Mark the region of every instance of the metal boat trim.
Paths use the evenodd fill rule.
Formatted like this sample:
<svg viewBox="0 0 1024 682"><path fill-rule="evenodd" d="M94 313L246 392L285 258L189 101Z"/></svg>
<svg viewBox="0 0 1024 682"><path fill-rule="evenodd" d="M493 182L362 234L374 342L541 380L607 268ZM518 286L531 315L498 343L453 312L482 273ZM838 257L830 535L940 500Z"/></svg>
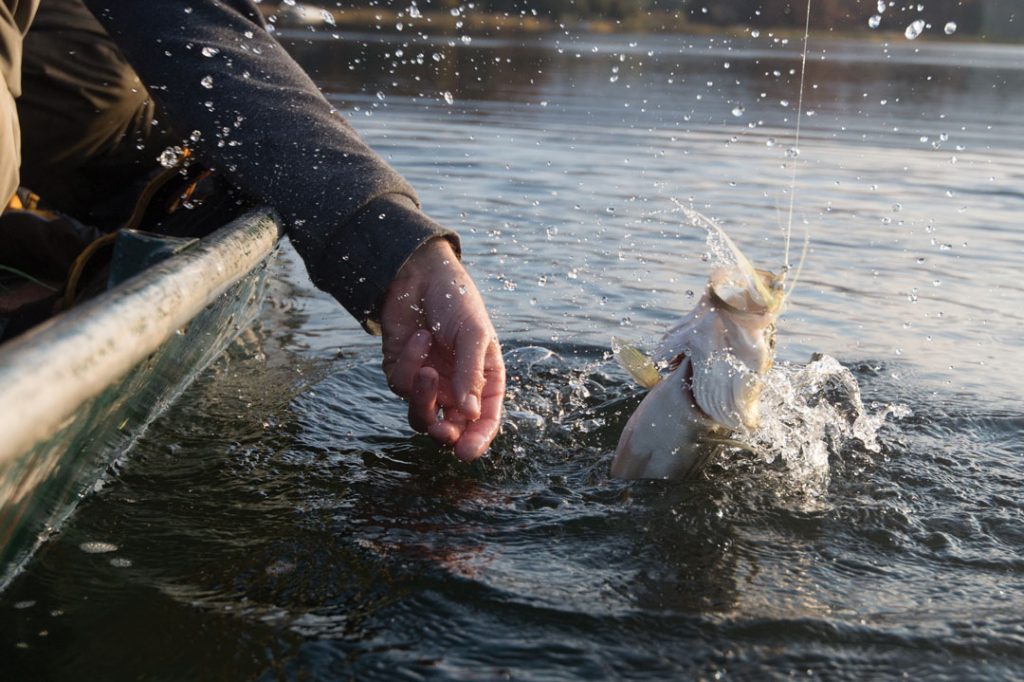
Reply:
<svg viewBox="0 0 1024 682"><path fill-rule="evenodd" d="M282 233L276 214L266 208L244 215L176 255L82 305L56 317L0 347L0 469L60 428L82 403L93 398L148 357L197 314L264 259L277 243Z"/></svg>

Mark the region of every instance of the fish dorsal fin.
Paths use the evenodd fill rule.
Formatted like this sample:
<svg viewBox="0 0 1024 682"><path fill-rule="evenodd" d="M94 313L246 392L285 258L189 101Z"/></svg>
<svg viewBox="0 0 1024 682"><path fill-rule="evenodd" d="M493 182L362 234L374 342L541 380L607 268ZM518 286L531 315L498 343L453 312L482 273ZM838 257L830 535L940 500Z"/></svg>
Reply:
<svg viewBox="0 0 1024 682"><path fill-rule="evenodd" d="M642 386L648 389L652 388L661 381L662 377L655 364L648 356L627 341L613 336L612 343L612 349L619 364Z"/></svg>

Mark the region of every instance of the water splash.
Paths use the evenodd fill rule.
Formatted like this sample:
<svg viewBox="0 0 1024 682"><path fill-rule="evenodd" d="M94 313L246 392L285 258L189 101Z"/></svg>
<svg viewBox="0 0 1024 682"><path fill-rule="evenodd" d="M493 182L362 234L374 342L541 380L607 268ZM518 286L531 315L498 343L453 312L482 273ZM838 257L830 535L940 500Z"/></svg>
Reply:
<svg viewBox="0 0 1024 682"><path fill-rule="evenodd" d="M605 425L605 416L590 409L610 398L607 390L608 378L600 369L607 364L605 359L587 361L581 366L574 366L553 350L539 346L523 346L509 351L504 355L509 378L509 384L506 405L506 429L520 436L513 449L520 455L542 442L547 447L573 447L578 445L579 436Z"/></svg>
<svg viewBox="0 0 1024 682"><path fill-rule="evenodd" d="M807 365L779 364L768 373L761 399L762 422L754 432L736 434L738 439L754 453L755 465L763 465L768 485L781 497L802 498L812 506L826 495L830 478L830 456L839 455L850 449L878 453L882 450L878 438L879 430L890 416L898 419L911 415L909 408L899 404L872 405L870 410L863 404L860 388L852 372L828 355L816 354ZM738 459L724 452L717 462L724 470L735 466ZM742 459L750 460L745 452Z"/></svg>
<svg viewBox="0 0 1024 682"><path fill-rule="evenodd" d="M710 461L707 476L724 490L735 481L744 489L754 488L765 492L778 505L808 511L827 507L830 479L837 462L854 462L858 454L866 458L882 451L878 432L890 418L901 419L912 414L906 406L895 404L864 404L858 382L851 371L829 355L817 355L807 364L778 363L767 375L761 399L762 422L755 431L738 430L730 441L735 447L725 447ZM611 357L593 348L559 348L560 353L540 346L523 346L505 353L510 378L504 432L506 456L499 469L529 460L534 476L547 466L577 461L581 467L606 466L617 439L641 395L630 389Z"/></svg>

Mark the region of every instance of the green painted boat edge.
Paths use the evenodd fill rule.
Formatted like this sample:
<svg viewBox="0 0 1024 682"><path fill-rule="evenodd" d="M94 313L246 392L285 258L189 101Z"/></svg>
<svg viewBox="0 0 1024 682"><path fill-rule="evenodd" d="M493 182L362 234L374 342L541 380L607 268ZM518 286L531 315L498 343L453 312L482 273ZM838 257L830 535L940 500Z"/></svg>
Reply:
<svg viewBox="0 0 1024 682"><path fill-rule="evenodd" d="M269 262L282 232L275 213L262 209L244 215L172 257L0 348L0 591L10 582L34 551L61 523L114 459L124 454L149 424L240 331L251 324L263 300Z"/></svg>

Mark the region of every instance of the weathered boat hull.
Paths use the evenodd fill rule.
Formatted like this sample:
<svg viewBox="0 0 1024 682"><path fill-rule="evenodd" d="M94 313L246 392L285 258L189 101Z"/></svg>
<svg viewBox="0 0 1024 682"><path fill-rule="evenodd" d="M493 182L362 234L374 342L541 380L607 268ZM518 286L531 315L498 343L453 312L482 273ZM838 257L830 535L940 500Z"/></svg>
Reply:
<svg viewBox="0 0 1024 682"><path fill-rule="evenodd" d="M0 347L0 590L14 577L39 544L55 531L115 458L123 455L149 424L234 337L252 322L263 299L269 262L281 232L274 214L258 210L231 223L176 255L77 308Z"/></svg>

